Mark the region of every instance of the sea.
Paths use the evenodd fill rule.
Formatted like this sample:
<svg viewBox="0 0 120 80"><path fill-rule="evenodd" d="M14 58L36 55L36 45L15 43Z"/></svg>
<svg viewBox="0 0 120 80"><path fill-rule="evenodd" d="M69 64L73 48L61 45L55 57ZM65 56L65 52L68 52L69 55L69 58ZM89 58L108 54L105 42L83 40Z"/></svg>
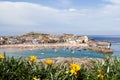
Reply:
<svg viewBox="0 0 120 80"><path fill-rule="evenodd" d="M94 35L89 35L88 37L96 40L97 41L106 41L111 42L112 46L111 44L111 48L113 49L113 54L105 54L98 52L84 49L80 49L80 50L76 48L68 48L64 47L54 48L42 48L38 49L22 50L10 48L8 49L0 49L0 53L4 54L4 52L6 56L11 57L20 58L18 57L27 58L32 55L37 56L38 59L51 58L66 57L64 58L68 57L81 58L103 58L107 55L109 55L113 57L120 57L120 36L116 36L106 35L107 36L99 35L100 36L96 35L98 36Z"/></svg>

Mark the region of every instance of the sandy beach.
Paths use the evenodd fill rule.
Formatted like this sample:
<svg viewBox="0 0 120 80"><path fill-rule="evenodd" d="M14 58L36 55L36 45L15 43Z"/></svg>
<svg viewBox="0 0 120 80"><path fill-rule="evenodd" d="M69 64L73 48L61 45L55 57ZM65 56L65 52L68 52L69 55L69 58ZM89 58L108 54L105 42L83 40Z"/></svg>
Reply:
<svg viewBox="0 0 120 80"><path fill-rule="evenodd" d="M48 43L44 44L14 44L4 45L0 45L0 48L39 48L43 47L47 48L52 47L88 47L88 44L84 43L85 44L77 44L63 43L58 43L50 44L52 43Z"/></svg>

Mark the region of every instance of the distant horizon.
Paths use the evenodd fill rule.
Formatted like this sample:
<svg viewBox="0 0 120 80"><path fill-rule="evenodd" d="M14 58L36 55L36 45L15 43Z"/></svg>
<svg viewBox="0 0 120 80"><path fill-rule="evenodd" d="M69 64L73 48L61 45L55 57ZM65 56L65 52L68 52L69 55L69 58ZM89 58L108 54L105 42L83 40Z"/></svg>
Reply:
<svg viewBox="0 0 120 80"><path fill-rule="evenodd" d="M68 33L63 33L65 32L61 33L53 33L41 32L36 32L34 33L45 34L59 34L57 35L62 34L73 34L75 36L92 36L96 37L94 36L99 37L120 37L120 35L99 35L101 34L92 35L88 34L90 35L80 34ZM29 33L31 32L26 32L24 33L16 34L12 35L8 34L10 35L1 35L0 33L0 36L17 36L24 35L28 33ZM33 31L32 30L32 32L33 32Z"/></svg>
<svg viewBox="0 0 120 80"><path fill-rule="evenodd" d="M60 33L55 33L43 32L37 32L35 33L48 34L70 34L79 35L92 36L119 36L120 38L120 34L110 34L112 35L104 34L86 34L74 33L64 33L66 32ZM25 32L23 33L17 33L13 34L15 33L7 34L7 33L2 35L1 33L0 36L14 36L23 35L28 33L30 32Z"/></svg>

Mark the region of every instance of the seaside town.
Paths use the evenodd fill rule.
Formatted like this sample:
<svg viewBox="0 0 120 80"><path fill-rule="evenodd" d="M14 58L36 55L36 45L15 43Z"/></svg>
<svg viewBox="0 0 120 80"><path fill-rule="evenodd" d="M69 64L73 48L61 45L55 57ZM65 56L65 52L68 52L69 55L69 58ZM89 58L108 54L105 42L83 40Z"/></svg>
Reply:
<svg viewBox="0 0 120 80"><path fill-rule="evenodd" d="M82 48L83 48L99 52L106 53L113 53L112 49L110 48L111 44L110 42L106 42L96 41L94 39L90 38L87 37L89 36L74 36L74 34L45 34L39 33L32 32L22 35L16 36L0 37L0 48L31 48L36 47L34 48L43 47L76 47L81 49Z"/></svg>

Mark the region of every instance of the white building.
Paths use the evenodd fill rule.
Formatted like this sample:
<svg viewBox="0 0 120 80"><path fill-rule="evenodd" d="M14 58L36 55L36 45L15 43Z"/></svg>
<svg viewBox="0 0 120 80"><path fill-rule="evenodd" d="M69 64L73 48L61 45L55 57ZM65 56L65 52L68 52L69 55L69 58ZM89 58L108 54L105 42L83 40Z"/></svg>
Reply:
<svg viewBox="0 0 120 80"><path fill-rule="evenodd" d="M88 37L86 36L84 36L84 42L88 42Z"/></svg>
<svg viewBox="0 0 120 80"><path fill-rule="evenodd" d="M76 41L78 43L84 43L88 42L88 37L86 36L77 36Z"/></svg>

